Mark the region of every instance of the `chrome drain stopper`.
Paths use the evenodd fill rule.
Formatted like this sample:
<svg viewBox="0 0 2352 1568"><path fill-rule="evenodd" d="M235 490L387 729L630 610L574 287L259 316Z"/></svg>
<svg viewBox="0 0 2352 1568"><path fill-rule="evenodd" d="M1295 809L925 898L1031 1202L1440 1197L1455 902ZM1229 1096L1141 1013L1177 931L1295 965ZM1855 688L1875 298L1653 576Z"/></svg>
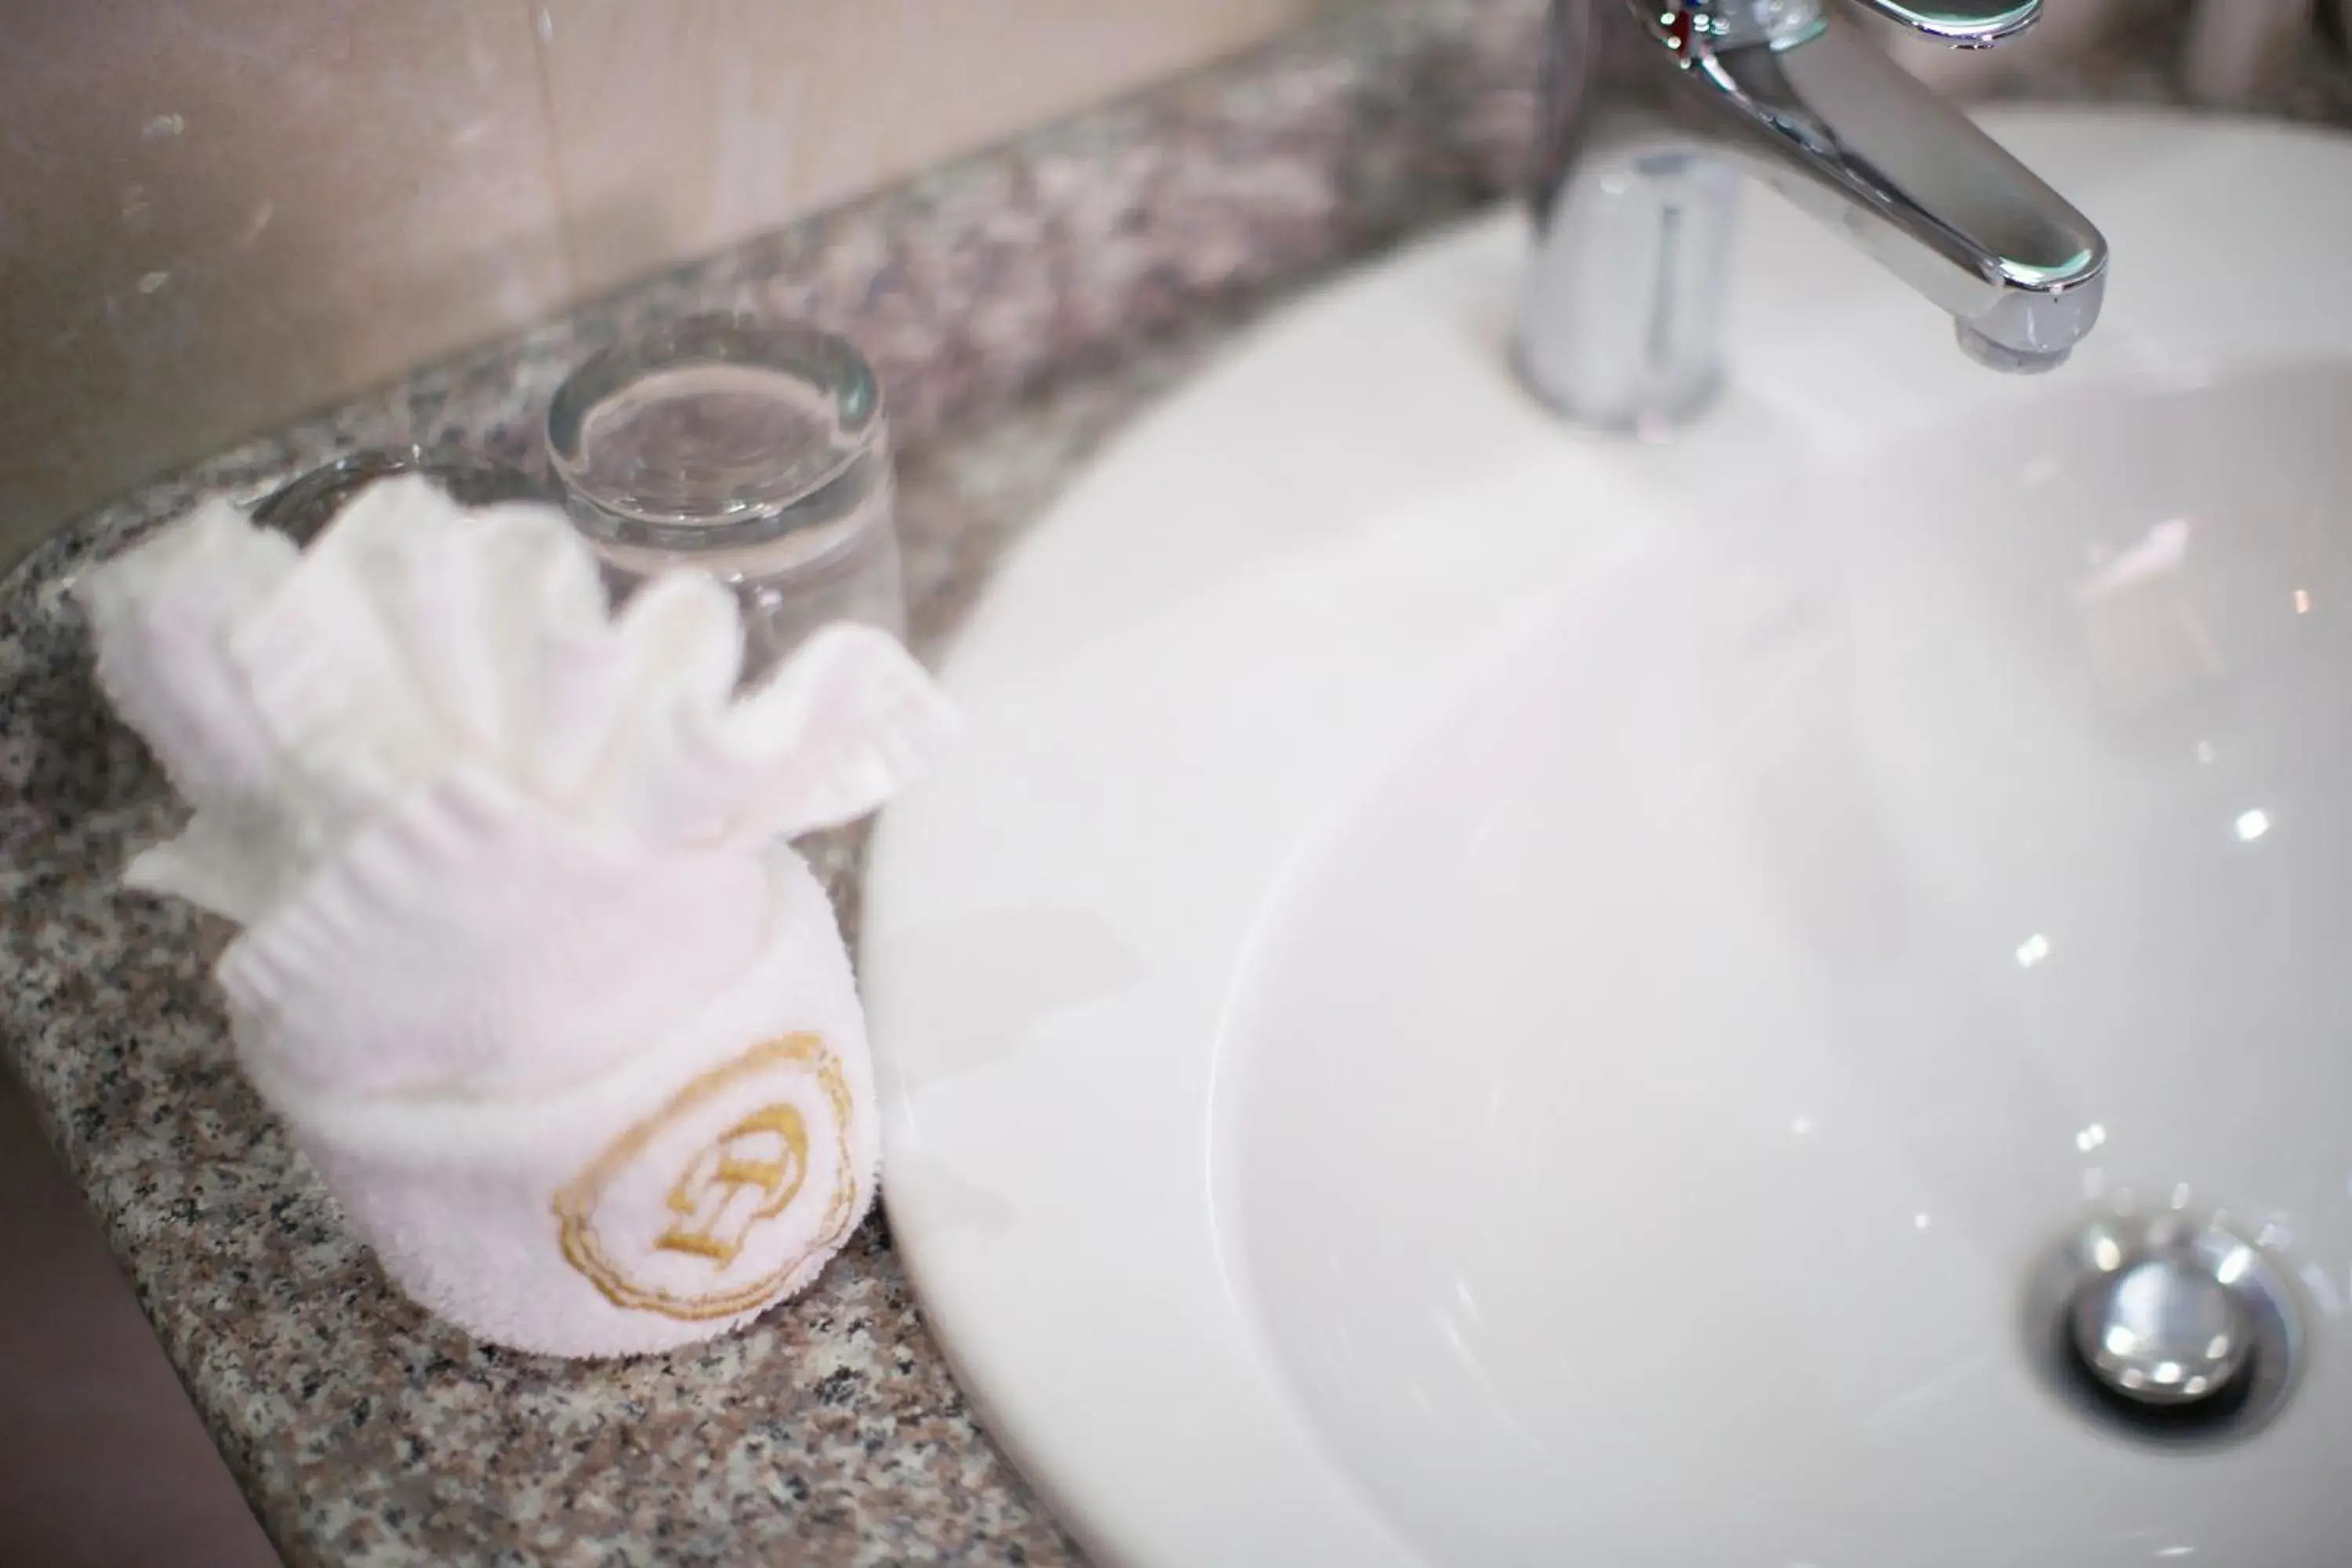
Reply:
<svg viewBox="0 0 2352 1568"><path fill-rule="evenodd" d="M2292 1295L2263 1253L2217 1221L2168 1211L2152 1217L2108 1215L2084 1226L2057 1249L2038 1278L2031 1299L2029 1327L2047 1381L2080 1408L2119 1430L2151 1440L2210 1443L2250 1436L2284 1406L2300 1369L2302 1345Z"/></svg>
<svg viewBox="0 0 2352 1568"><path fill-rule="evenodd" d="M2070 1316L2075 1352L2101 1384L2122 1397L2156 1405L2181 1405L2220 1393L2246 1364L2253 1339L2247 1309L2218 1278L2174 1258L2152 1258L2092 1282L2081 1293Z"/></svg>

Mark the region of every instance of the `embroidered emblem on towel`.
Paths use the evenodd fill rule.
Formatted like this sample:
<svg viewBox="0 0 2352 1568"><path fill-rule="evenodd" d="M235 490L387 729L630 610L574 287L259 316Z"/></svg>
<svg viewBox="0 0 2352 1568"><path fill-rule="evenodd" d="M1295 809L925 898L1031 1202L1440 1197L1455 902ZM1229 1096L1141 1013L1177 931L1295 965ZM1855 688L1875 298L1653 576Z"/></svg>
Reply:
<svg viewBox="0 0 2352 1568"><path fill-rule="evenodd" d="M735 1261L752 1228L781 1215L800 1191L806 1172L808 1147L804 1121L794 1107L782 1103L767 1106L740 1121L693 1163L668 1196L667 1206L680 1218L656 1239L655 1247L709 1257L721 1268Z"/></svg>
<svg viewBox="0 0 2352 1568"><path fill-rule="evenodd" d="M770 1040L690 1082L660 1109L623 1133L590 1167L557 1194L554 1205L563 1256L618 1307L691 1321L725 1317L753 1309L798 1287L799 1274L831 1252L854 1218L857 1182L848 1143L852 1099L839 1062L818 1037L801 1033Z"/></svg>

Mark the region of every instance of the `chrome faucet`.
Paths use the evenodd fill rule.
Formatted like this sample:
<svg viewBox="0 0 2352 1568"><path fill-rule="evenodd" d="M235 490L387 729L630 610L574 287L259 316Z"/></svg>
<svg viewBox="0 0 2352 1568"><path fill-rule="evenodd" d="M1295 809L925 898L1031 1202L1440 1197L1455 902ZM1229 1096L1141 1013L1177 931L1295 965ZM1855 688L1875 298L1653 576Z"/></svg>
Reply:
<svg viewBox="0 0 2352 1568"><path fill-rule="evenodd" d="M1720 384L1717 334L1738 173L1752 174L1838 231L1954 319L1961 347L1981 363L2010 373L2053 369L2094 326L2103 294L2107 247L2095 226L1963 115L1823 10L1827 0L1553 0L1546 33L1542 105L1532 192L1538 237L1520 309L1517 349L1522 376L1549 405L1579 424L1654 436L1689 420ZM1873 10L1959 47L1987 47L2021 32L2035 19L2041 0L1861 0Z"/></svg>

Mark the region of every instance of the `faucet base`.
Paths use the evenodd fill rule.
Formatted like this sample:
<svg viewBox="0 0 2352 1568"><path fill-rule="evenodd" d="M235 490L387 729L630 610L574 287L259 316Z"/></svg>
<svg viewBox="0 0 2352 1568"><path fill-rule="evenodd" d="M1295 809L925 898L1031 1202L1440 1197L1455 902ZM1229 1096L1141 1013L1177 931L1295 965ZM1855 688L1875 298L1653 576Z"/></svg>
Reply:
<svg viewBox="0 0 2352 1568"><path fill-rule="evenodd" d="M1637 406L1587 406L1563 396L1544 383L1530 363L1523 345L1517 345L1510 354L1511 368L1521 385L1545 408L1570 426L1602 436L1651 443L1665 442L1708 414L1721 395L1725 379L1717 369L1678 384L1671 400L1648 402Z"/></svg>
<svg viewBox="0 0 2352 1568"><path fill-rule="evenodd" d="M1567 418L1601 429L1640 436L1662 435L1698 416L1713 399L1721 384L1718 328L1741 178L1726 160L1685 151L1652 149L1625 155L1553 206L1525 284L1516 355L1521 376L1540 401Z"/></svg>

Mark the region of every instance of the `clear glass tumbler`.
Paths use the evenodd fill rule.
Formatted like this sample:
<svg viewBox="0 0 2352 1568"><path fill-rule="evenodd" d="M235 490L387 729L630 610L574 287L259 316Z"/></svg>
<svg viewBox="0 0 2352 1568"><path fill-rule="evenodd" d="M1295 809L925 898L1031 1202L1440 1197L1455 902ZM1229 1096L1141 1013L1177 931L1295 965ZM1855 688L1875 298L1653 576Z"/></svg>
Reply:
<svg viewBox="0 0 2352 1568"><path fill-rule="evenodd" d="M734 589L742 608L747 637L743 680L756 680L820 626L841 619L866 622L904 637L905 617L886 417L868 363L846 339L812 329L738 316L697 317L593 354L559 387L546 416L546 445L569 514L597 552L617 602L651 577L683 565L709 573Z"/></svg>

